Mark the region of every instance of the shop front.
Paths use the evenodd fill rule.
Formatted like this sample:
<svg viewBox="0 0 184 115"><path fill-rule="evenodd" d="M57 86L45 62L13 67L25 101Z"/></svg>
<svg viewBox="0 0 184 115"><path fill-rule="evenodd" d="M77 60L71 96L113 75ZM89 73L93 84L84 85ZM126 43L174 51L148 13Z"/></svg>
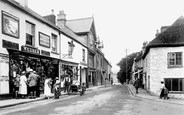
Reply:
<svg viewBox="0 0 184 115"><path fill-rule="evenodd" d="M86 84L87 80L86 78L87 74L87 64L83 62L80 62L80 66L79 64L80 70L80 82L81 84L84 83Z"/></svg>
<svg viewBox="0 0 184 115"><path fill-rule="evenodd" d="M60 67L61 69L61 77L60 75L61 82L61 86L63 89L64 85L64 78L67 76L65 75L69 75L70 79L71 79L71 83L74 84L79 85L80 83L79 70L79 66L78 68L79 63L65 61L63 60L62 59Z"/></svg>
<svg viewBox="0 0 184 115"><path fill-rule="evenodd" d="M21 46L21 50L18 49L18 47L14 48L16 46L20 44L17 44L13 46L9 45L14 43L8 41L4 41L3 43L3 47L7 49L9 54L6 58L7 61L5 61L5 57L3 63L5 63L9 66L5 66L9 69L3 69L5 70L9 70L5 72L9 73L8 74L5 80L5 77L2 79L9 82L8 85L4 82L3 84L5 84L10 87L8 87L9 91L6 91L6 93L12 94L14 86L13 79L17 74L21 75L19 74L23 71L27 71L29 69L27 68L32 69L37 72L37 73L40 77L39 83L38 84L40 85L39 90L40 88L38 96L41 93L43 93L44 87L44 83L46 76L50 76L53 80L54 78L59 76L59 60L54 58L51 58L50 56L50 52L42 50L40 50L37 48L32 47L28 46ZM1 90L0 90L1 91L5 92L5 91ZM0 92L0 96L2 93ZM1 67L2 65L2 64L0 65Z"/></svg>

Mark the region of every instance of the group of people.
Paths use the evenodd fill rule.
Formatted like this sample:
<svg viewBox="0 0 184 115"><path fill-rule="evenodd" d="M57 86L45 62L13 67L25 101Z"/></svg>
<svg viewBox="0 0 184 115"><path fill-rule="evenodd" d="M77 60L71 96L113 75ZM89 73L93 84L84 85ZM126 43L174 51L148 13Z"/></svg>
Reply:
<svg viewBox="0 0 184 115"><path fill-rule="evenodd" d="M54 83L53 80L51 78L47 77L45 80L44 85L44 94L46 99L49 99L51 94L52 86L53 84L54 93L54 97L55 99L59 99L59 97L61 94L61 83L58 77L55 78ZM69 92L70 89L68 88L70 88L71 80L69 75L65 75L64 80L64 92Z"/></svg>
<svg viewBox="0 0 184 115"><path fill-rule="evenodd" d="M161 89L159 98L162 99L162 98L167 99L169 99L168 95L169 93L169 91L165 86L163 81L161 81ZM138 94L138 90L140 86L140 82L139 78L137 78L134 83L135 84L133 84L136 90L137 95Z"/></svg>
<svg viewBox="0 0 184 115"><path fill-rule="evenodd" d="M30 71L22 71L20 75L18 73L16 76L13 80L14 86L14 97L17 98L22 98L24 99L28 97L31 99L33 99L37 97L39 97L40 92L39 91L39 84L40 76L34 71L33 70L33 69L28 70Z"/></svg>

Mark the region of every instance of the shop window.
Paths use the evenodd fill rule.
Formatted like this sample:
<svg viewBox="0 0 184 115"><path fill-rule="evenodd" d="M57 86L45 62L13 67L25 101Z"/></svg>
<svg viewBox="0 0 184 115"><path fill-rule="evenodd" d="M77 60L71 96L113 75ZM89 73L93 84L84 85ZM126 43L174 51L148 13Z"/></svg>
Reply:
<svg viewBox="0 0 184 115"><path fill-rule="evenodd" d="M182 52L171 52L173 53L168 53L168 67L181 67L182 65Z"/></svg>
<svg viewBox="0 0 184 115"><path fill-rule="evenodd" d="M57 52L57 36L53 34L52 35L52 50L53 52Z"/></svg>
<svg viewBox="0 0 184 115"><path fill-rule="evenodd" d="M184 87L184 79L182 78L166 78L165 81L165 87L168 88L169 91L178 92L183 92L184 90L183 85Z"/></svg>
<svg viewBox="0 0 184 115"><path fill-rule="evenodd" d="M26 23L26 43L27 45L31 45L34 46L35 36L35 25L31 23L27 22Z"/></svg>
<svg viewBox="0 0 184 115"><path fill-rule="evenodd" d="M82 53L83 51L82 55L83 53L82 61L85 62L85 49L82 49Z"/></svg>

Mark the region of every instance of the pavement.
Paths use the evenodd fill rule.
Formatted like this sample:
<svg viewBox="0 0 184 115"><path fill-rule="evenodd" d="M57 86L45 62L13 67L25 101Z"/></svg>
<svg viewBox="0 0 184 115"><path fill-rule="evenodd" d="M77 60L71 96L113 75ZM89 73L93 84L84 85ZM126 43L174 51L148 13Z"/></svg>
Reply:
<svg viewBox="0 0 184 115"><path fill-rule="evenodd" d="M37 101L46 100L45 96L42 94L41 93L40 97L38 97L34 99L16 99L12 98L10 99L0 100L0 110L2 108L14 106L27 103L33 102ZM85 90L87 91L94 90L100 88L107 87L105 86L92 86L94 87L90 87ZM62 91L61 94L60 98L64 98L65 97L69 95L67 94ZM54 98L54 94L52 94L51 93L50 98Z"/></svg>
<svg viewBox="0 0 184 115"><path fill-rule="evenodd" d="M156 101L164 103L169 103L173 104L184 105L184 100L182 99L178 99L169 97L171 98L167 100L168 99L159 99L159 96L152 95L148 93L145 89L139 88L138 93L137 95L136 92L135 87L131 84L126 84L127 87L129 91L133 96L145 99Z"/></svg>
<svg viewBox="0 0 184 115"><path fill-rule="evenodd" d="M171 98L167 100L161 99L160 100L158 96L154 96L150 94L144 89L139 88L139 92L138 94L134 93L136 92L134 86L131 84L126 84L127 87L130 93L131 94L136 97L137 97L150 100L156 101L164 103L169 103L173 104L184 105L184 100L180 99ZM2 108L14 106L27 103L38 101L45 100L45 98L43 94L41 95L39 95L41 96L35 99L12 99L0 100L0 109ZM93 86L95 87L90 87L86 89L86 91L95 90L95 89L109 87L107 86ZM67 93L61 92L61 93L60 99L61 98L63 98L69 95L65 94ZM54 96L54 94L51 94L50 98L53 98ZM109 86L111 86L110 84Z"/></svg>

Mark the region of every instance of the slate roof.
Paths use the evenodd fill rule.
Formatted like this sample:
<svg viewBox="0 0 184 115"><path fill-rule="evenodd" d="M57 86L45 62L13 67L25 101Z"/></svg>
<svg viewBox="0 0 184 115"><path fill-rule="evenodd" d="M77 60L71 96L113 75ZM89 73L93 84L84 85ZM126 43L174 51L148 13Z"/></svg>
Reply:
<svg viewBox="0 0 184 115"><path fill-rule="evenodd" d="M73 32L78 33L85 33L90 31L92 24L94 20L93 17L88 18L79 19L71 20L67 20L66 22L66 26L67 26L71 29L72 29Z"/></svg>
<svg viewBox="0 0 184 115"><path fill-rule="evenodd" d="M145 53L143 55L143 59L144 59L146 55L149 51L150 48L157 47L171 47L184 46L184 17L182 16L180 16L167 30L161 33L147 45Z"/></svg>
<svg viewBox="0 0 184 115"><path fill-rule="evenodd" d="M79 43L85 47L86 47L88 46L84 43L80 42L80 36L76 35L71 29L65 26L62 26L60 29L63 34L69 37L75 41Z"/></svg>

